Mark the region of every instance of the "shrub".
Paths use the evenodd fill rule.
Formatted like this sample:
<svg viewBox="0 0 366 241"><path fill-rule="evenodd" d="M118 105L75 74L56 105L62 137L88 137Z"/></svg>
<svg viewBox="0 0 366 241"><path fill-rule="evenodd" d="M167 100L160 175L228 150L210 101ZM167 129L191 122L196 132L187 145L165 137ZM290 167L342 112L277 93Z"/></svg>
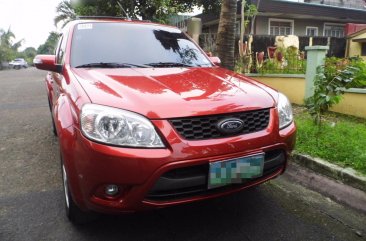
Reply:
<svg viewBox="0 0 366 241"><path fill-rule="evenodd" d="M316 76L314 82L314 95L311 97L305 100L305 104L314 121L314 123L318 125L320 130L322 115L330 109L335 104L339 103L346 89L351 88L355 88L365 86L366 82L365 73L366 75L366 65L364 61L358 58L346 59L341 59L333 57L331 58L327 58L324 65L318 67Z"/></svg>

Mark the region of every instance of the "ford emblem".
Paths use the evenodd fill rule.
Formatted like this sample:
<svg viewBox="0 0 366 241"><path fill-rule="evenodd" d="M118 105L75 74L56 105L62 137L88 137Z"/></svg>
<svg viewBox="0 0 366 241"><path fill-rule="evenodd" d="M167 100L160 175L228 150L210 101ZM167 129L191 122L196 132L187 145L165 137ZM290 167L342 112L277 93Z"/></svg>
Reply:
<svg viewBox="0 0 366 241"><path fill-rule="evenodd" d="M225 119L218 122L217 126L219 131L224 134L235 134L241 132L244 127L244 121L240 120L242 119L234 118L228 118L230 119Z"/></svg>

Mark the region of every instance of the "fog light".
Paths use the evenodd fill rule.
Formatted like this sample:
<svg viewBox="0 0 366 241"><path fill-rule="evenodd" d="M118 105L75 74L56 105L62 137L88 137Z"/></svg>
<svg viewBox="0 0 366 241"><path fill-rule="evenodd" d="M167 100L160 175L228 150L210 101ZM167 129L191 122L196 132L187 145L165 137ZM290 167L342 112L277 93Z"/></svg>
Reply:
<svg viewBox="0 0 366 241"><path fill-rule="evenodd" d="M105 193L110 196L112 196L116 195L119 191L119 189L117 185L107 185L105 189Z"/></svg>

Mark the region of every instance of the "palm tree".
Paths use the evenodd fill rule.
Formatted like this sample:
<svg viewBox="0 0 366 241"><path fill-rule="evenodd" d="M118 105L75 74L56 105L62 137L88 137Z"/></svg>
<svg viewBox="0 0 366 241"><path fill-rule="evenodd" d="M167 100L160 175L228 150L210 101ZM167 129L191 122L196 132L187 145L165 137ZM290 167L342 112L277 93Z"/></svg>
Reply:
<svg viewBox="0 0 366 241"><path fill-rule="evenodd" d="M15 34L12 32L10 26L6 32L2 29L0 29L0 44L2 47L14 50L16 53L18 50L18 49L22 44L24 40L23 39L15 43L13 43L13 41L15 38Z"/></svg>
<svg viewBox="0 0 366 241"><path fill-rule="evenodd" d="M59 14L55 17L54 22L56 26L61 22L63 23L62 27L63 27L69 22L75 19L76 19L76 15L75 10L72 5L70 1L66 0L61 1L56 8L56 12Z"/></svg>
<svg viewBox="0 0 366 241"><path fill-rule="evenodd" d="M235 65L235 61L234 57L235 47L236 17L237 9L237 0L222 0L220 19L218 31L217 42L217 48L218 54L222 62L222 66L229 69L233 70Z"/></svg>
<svg viewBox="0 0 366 241"><path fill-rule="evenodd" d="M0 29L0 70L1 68L1 62L4 62L9 61L13 58L16 57L16 53L18 52L18 48L22 45L23 41L23 40L13 43L14 38L15 40L15 36L10 27L9 27L7 31L5 31L2 29Z"/></svg>
<svg viewBox="0 0 366 241"><path fill-rule="evenodd" d="M11 47L12 41L15 37L14 33L12 32L10 26L7 31L5 31L2 29L0 29L0 42L2 46L4 46Z"/></svg>

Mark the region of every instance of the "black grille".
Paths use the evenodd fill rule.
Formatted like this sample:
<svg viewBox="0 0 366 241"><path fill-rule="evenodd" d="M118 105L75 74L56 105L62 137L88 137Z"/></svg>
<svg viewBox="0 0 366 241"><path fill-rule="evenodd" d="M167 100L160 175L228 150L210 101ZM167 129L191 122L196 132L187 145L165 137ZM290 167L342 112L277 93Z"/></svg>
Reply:
<svg viewBox="0 0 366 241"><path fill-rule="evenodd" d="M202 194L208 194L222 191L226 189L235 188L242 186L271 175L283 168L286 160L285 152L279 148L275 150L267 151L265 155L263 173L263 177L245 180L240 184L234 184L209 190L207 186L209 167L209 163L198 165L175 169L169 171L163 174L158 180L147 196L147 199L160 201L177 199L189 197Z"/></svg>
<svg viewBox="0 0 366 241"><path fill-rule="evenodd" d="M270 109L263 109L261 110L249 111L245 112L225 114L220 115L206 116L183 118L171 119L170 122L182 137L188 140L200 140L218 138L246 134L255 132L263 130L268 126L270 117ZM244 127L240 133L230 134L225 134L221 132L217 129L217 123L222 120L228 118L238 118L244 121Z"/></svg>

